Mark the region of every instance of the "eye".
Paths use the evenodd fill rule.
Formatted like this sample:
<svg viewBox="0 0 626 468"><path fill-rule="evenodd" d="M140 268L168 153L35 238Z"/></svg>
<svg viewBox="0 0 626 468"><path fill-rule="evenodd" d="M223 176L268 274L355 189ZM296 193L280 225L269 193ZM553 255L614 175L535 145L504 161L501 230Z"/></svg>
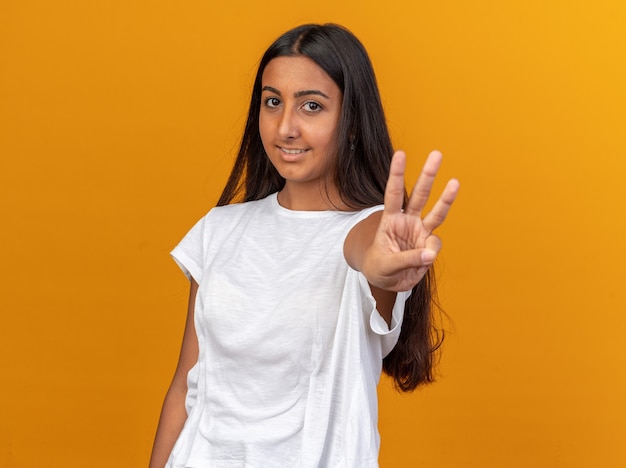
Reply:
<svg viewBox="0 0 626 468"><path fill-rule="evenodd" d="M317 112L321 110L322 106L318 103L314 101L307 101L303 106L303 107L306 111L313 112Z"/></svg>
<svg viewBox="0 0 626 468"><path fill-rule="evenodd" d="M270 108L274 108L279 106L280 105L280 101L278 98L274 97L270 97L265 99L265 105Z"/></svg>

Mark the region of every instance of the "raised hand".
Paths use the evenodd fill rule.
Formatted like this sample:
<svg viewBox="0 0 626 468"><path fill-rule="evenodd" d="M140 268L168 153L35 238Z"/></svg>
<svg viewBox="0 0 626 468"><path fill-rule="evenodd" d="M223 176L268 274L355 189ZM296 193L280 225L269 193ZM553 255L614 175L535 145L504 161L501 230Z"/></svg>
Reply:
<svg viewBox="0 0 626 468"><path fill-rule="evenodd" d="M386 187L384 201L385 207L372 243L364 254L361 270L371 285L387 290L396 291L403 291L411 289L421 280L436 257L441 247L441 240L432 232L443 223L457 195L460 183L455 179L449 181L440 197L430 212L424 215L423 210L430 196L434 181L442 160L441 153L435 151L430 154L413 189L408 202L403 211L404 193L404 177L406 158L404 152L399 151L394 154Z"/></svg>

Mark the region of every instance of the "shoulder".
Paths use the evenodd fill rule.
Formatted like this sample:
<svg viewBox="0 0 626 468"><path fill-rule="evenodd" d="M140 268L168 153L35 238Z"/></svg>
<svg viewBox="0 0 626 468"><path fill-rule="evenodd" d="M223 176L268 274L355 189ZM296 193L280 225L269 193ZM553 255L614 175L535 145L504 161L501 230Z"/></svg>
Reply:
<svg viewBox="0 0 626 468"><path fill-rule="evenodd" d="M362 254L372 243L380 222L383 212L383 205L362 210L359 214L344 241L344 255L349 265L360 272L360 267Z"/></svg>
<svg viewBox="0 0 626 468"><path fill-rule="evenodd" d="M217 220L221 221L227 219L240 218L238 217L246 216L253 212L271 207L276 194L272 194L267 197L259 200L250 201L225 205L217 206L210 210L203 219L209 222L213 222Z"/></svg>
<svg viewBox="0 0 626 468"><path fill-rule="evenodd" d="M377 205L357 211L351 213L351 219L350 228L347 236L350 237L364 230L370 230L373 226L375 230L379 223L384 207L383 205Z"/></svg>
<svg viewBox="0 0 626 468"><path fill-rule="evenodd" d="M206 249L211 244L219 244L230 237L235 231L243 231L247 225L249 220L258 218L258 216L254 213L267 204L266 199L261 200L218 206L213 208L196 222L183 238L179 245L180 246L188 245L201 246Z"/></svg>
<svg viewBox="0 0 626 468"><path fill-rule="evenodd" d="M346 242L350 243L353 242L361 243L361 241L365 241L365 245L369 245L370 242L379 226L383 211L382 207L374 207L378 209L363 210L356 219L347 237Z"/></svg>
<svg viewBox="0 0 626 468"><path fill-rule="evenodd" d="M384 209L384 205L376 205L371 207L365 208L359 211L355 212L354 217L355 215L355 220L357 224L368 219L372 218L379 218L382 213Z"/></svg>

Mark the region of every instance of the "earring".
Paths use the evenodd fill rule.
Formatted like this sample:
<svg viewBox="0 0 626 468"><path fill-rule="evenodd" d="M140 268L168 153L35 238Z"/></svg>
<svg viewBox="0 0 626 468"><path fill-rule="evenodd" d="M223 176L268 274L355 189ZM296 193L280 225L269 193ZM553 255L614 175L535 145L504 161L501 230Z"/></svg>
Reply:
<svg viewBox="0 0 626 468"><path fill-rule="evenodd" d="M350 151L354 152L355 148L354 140L350 140Z"/></svg>

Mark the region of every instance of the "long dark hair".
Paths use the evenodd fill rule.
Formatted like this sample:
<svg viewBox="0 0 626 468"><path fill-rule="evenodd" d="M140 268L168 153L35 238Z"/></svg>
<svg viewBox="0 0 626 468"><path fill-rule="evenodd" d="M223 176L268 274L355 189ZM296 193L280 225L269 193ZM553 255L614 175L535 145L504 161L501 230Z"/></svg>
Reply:
<svg viewBox="0 0 626 468"><path fill-rule="evenodd" d="M295 28L280 36L267 50L261 59L255 80L246 124L237 158L224 190L218 202L218 206L235 202L258 200L283 188L285 182L270 162L262 144L259 129L263 71L273 58L286 56L305 56L312 60L330 76L342 92L343 100L337 139L337 153L334 168L334 180L342 200L349 208L360 209L382 204L393 150L374 72L366 50L358 39L345 28L332 24L319 25L307 24ZM434 356L441 343L442 336L433 325L433 311L437 309L432 268L414 288L405 306L405 314L398 343L383 361L383 370L393 378L398 389L409 392L422 384L433 381Z"/></svg>

